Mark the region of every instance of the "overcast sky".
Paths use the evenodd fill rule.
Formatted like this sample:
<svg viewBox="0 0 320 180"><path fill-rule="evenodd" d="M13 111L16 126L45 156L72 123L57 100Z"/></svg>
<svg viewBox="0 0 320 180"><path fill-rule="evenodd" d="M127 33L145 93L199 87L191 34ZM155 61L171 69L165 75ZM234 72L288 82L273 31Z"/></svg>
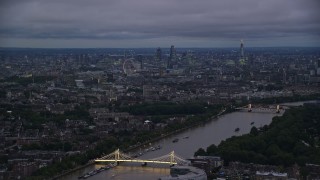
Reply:
<svg viewBox="0 0 320 180"><path fill-rule="evenodd" d="M168 47L172 45L179 47L239 47L240 39L244 39L245 46L320 46L320 0L0 0L0 47L132 47Z"/></svg>

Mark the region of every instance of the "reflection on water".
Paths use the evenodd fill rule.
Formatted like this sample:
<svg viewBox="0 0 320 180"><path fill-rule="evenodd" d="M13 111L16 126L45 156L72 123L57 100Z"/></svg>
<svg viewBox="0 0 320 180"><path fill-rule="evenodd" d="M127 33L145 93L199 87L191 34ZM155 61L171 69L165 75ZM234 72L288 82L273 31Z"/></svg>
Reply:
<svg viewBox="0 0 320 180"><path fill-rule="evenodd" d="M143 167L131 164L131 165L122 166L118 166L112 169L98 174L87 179L97 180L106 179L122 180L125 179L134 179L138 180L143 179L155 179L158 177L165 176L169 174L170 173L170 169L169 168L161 167ZM96 166L97 169L100 166Z"/></svg>
<svg viewBox="0 0 320 180"><path fill-rule="evenodd" d="M156 179L159 177L166 176L170 174L170 172L169 165L150 165L143 167L139 164L135 163L122 163L122 164L111 169L103 171L95 175L88 178L86 179L95 180L109 179L120 180L132 180L149 179ZM105 165L102 165L96 164L81 170L77 171L62 178L60 179L67 180L72 179L76 180L80 176L95 169L97 169Z"/></svg>

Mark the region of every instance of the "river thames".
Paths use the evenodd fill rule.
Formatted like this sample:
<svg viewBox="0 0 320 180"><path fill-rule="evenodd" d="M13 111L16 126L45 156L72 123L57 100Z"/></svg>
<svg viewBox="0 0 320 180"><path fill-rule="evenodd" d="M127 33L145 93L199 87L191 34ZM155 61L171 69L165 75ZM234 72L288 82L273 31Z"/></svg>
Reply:
<svg viewBox="0 0 320 180"><path fill-rule="evenodd" d="M181 157L185 159L193 157L195 151L197 151L200 147L205 149L212 144L218 145L222 141L230 137L249 133L253 126L259 127L270 124L274 116L281 116L282 113L278 114L269 112L247 112L235 112L223 115L218 118L207 123L201 126L198 126L167 138L161 140L151 145L152 146L156 146L160 145L162 148L158 150L148 152L139 157L139 159L150 159L165 155L173 151ZM170 172L169 165L149 165L146 167L141 167L141 164L135 164L132 163L128 164L122 164L112 169L100 173L88 178L88 179L93 180L112 179L116 180L149 179L157 179L163 176L169 175ZM102 165L96 164L74 172L61 178L62 180L73 179L78 179L78 177L94 169L101 167ZM290 105L298 105L302 103L290 103ZM171 142L175 139L179 139L179 141L175 143ZM149 147L141 148L142 152ZM238 132L235 132L236 127L240 129Z"/></svg>
<svg viewBox="0 0 320 180"><path fill-rule="evenodd" d="M148 152L139 157L139 159L150 159L165 155L173 151L181 157L187 159L193 156L195 151L197 151L200 147L205 149L212 144L218 145L222 141L230 137L249 133L252 127L255 126L258 128L270 124L274 116L281 116L283 112L279 114L270 111L254 112L249 112L244 111L240 112L235 112L223 115L203 125L192 128L175 135L163 139L149 146L139 149L138 151L144 152L144 150L152 146L154 147L160 145L162 148L158 150ZM141 167L141 164L137 163L123 164L123 163L116 167L87 178L91 180L113 179L116 180L129 180L134 179L138 180L143 179L157 179L160 177L169 175L170 171L169 165L149 165L145 167ZM95 169L99 168L103 165L95 164L72 173L61 178L63 180L76 179L80 176ZM297 106L301 105L305 102L296 102L292 103L287 103L283 105ZM179 139L179 141L175 143L171 142L175 139ZM238 132L234 132L236 128L240 128ZM133 154L137 152L132 152Z"/></svg>

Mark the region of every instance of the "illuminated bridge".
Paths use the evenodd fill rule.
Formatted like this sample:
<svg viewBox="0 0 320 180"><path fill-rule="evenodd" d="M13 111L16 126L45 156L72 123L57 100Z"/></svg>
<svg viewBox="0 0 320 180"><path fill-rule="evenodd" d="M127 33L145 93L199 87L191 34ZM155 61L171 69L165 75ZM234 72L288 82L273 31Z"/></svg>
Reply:
<svg viewBox="0 0 320 180"><path fill-rule="evenodd" d="M180 165L184 165L188 164L188 161L178 156L173 152L175 151L170 152L170 153L163 156L151 159L146 159L148 160L134 158L122 152L118 149L112 153L110 154L94 160L96 162L114 162L118 163L119 162L132 162L148 164L147 163L166 164L174 165L176 164Z"/></svg>
<svg viewBox="0 0 320 180"><path fill-rule="evenodd" d="M249 104L246 106L235 108L237 110L244 110L250 112L266 112L275 113L279 113L283 110L282 108L287 106L285 106L280 107L280 105L278 105L271 107L272 106L266 107L260 107L262 106L253 107L252 104Z"/></svg>

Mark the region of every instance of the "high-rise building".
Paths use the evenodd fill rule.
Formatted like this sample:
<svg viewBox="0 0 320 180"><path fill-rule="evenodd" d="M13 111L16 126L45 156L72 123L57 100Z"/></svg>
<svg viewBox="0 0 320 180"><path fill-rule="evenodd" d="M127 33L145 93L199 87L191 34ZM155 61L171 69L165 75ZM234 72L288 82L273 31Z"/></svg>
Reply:
<svg viewBox="0 0 320 180"><path fill-rule="evenodd" d="M286 84L287 80L287 75L286 70L287 69L283 68L283 84Z"/></svg>
<svg viewBox="0 0 320 180"><path fill-rule="evenodd" d="M172 45L170 49L170 59L172 60L176 59L175 58L176 51L174 46Z"/></svg>
<svg viewBox="0 0 320 180"><path fill-rule="evenodd" d="M162 52L160 46L158 49L157 47L156 54L156 60L158 61L162 61Z"/></svg>
<svg viewBox="0 0 320 180"><path fill-rule="evenodd" d="M244 45L243 40L239 41L241 42L240 45L240 54L239 63L243 65L247 62L245 62L244 51Z"/></svg>
<svg viewBox="0 0 320 180"><path fill-rule="evenodd" d="M320 76L320 59L318 59L317 62L316 74L319 76Z"/></svg>
<svg viewBox="0 0 320 180"><path fill-rule="evenodd" d="M136 58L140 64L140 68L142 71L143 67L143 56L142 55L138 55Z"/></svg>
<svg viewBox="0 0 320 180"><path fill-rule="evenodd" d="M176 54L174 46L172 45L170 49L170 56L167 63L167 68L171 68L169 69L173 68L173 63L175 60L175 54Z"/></svg>
<svg viewBox="0 0 320 180"><path fill-rule="evenodd" d="M244 59L244 45L243 40L239 41L241 42L240 47L240 58L243 59Z"/></svg>

